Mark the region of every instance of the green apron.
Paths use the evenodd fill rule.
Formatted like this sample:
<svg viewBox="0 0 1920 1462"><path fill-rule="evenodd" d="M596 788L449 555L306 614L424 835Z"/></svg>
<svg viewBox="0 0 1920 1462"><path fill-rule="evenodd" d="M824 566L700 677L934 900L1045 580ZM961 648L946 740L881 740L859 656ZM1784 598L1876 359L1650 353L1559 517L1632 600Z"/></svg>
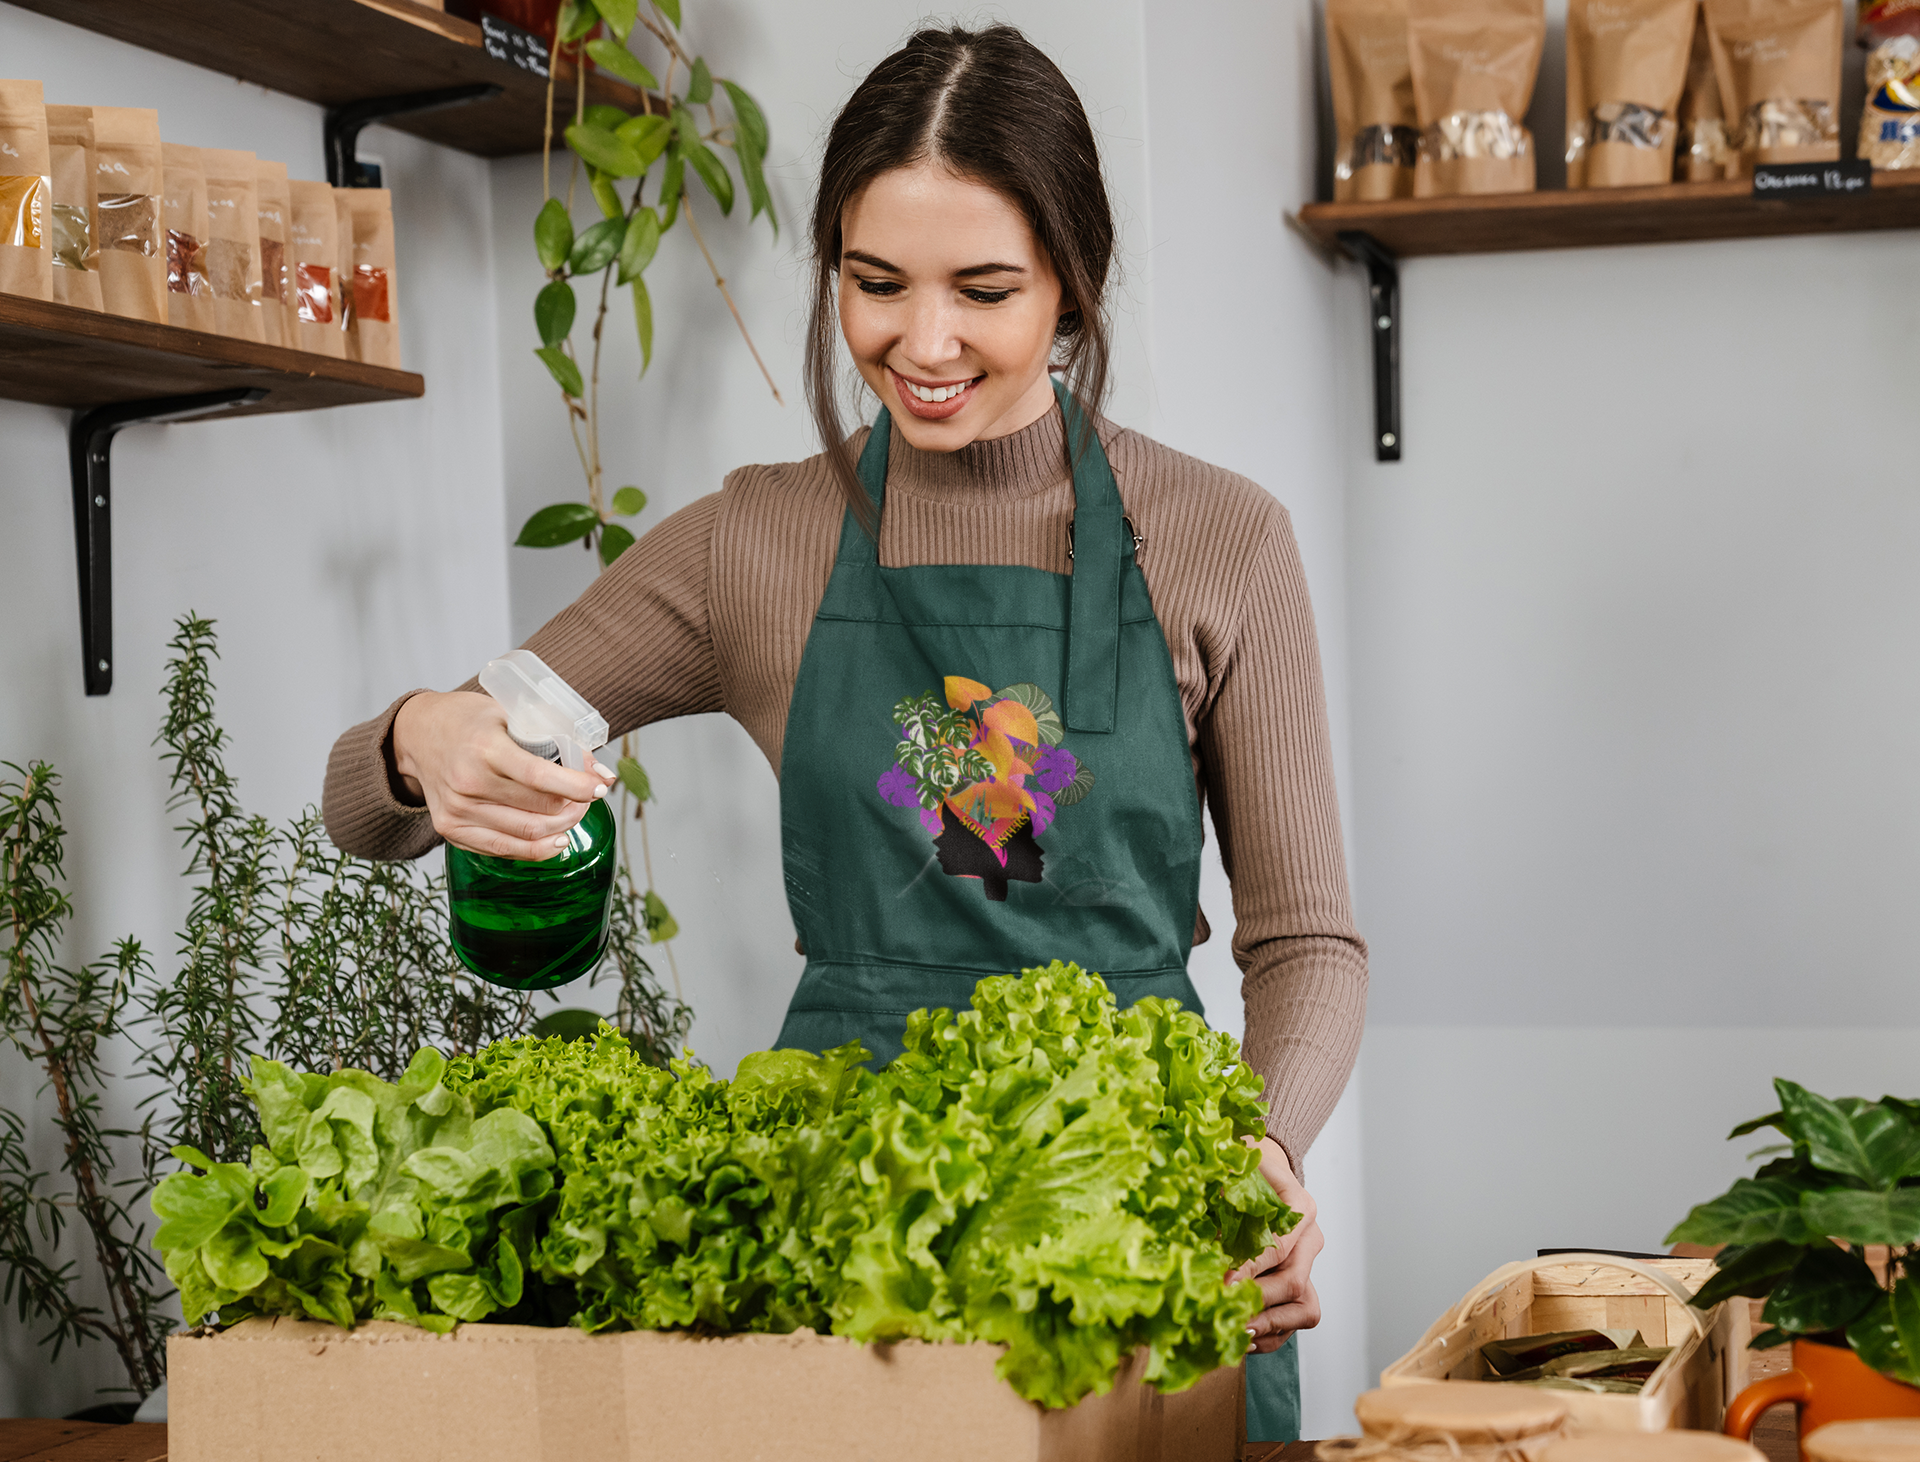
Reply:
<svg viewBox="0 0 1920 1462"><path fill-rule="evenodd" d="M1073 470L1072 574L1001 565L879 566L876 539L846 512L834 567L806 646L789 707L780 778L784 873L792 915L807 961L776 1045L819 1051L859 1038L883 1063L900 1053L906 1015L925 1007L967 1008L976 980L1062 958L1102 974L1122 1007L1151 994L1203 1011L1186 969L1196 917L1202 833L1185 720L1167 642L1154 612L1113 476L1098 439L1089 431ZM883 409L858 463L861 484L883 512L891 420ZM1082 438L1078 403L1056 384L1070 444Z"/></svg>

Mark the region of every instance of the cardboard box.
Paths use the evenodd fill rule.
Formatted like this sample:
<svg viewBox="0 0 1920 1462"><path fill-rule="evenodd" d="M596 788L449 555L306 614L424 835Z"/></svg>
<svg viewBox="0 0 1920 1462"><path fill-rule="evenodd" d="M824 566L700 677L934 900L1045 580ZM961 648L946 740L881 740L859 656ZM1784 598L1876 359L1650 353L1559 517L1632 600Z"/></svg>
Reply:
<svg viewBox="0 0 1920 1462"><path fill-rule="evenodd" d="M998 1346L912 1343L874 1347L808 1332L704 1338L682 1333L635 1332L591 1335L572 1329L475 1324L444 1336L380 1321L349 1332L314 1321L251 1319L220 1334L169 1340L169 1462L633 1462L714 1458L740 1462L1235 1462L1242 1439L1242 1368L1220 1370L1179 1395L1164 1396L1137 1380L1144 1359L1136 1355L1107 1394L1052 1412L1024 1401L994 1375Z"/></svg>

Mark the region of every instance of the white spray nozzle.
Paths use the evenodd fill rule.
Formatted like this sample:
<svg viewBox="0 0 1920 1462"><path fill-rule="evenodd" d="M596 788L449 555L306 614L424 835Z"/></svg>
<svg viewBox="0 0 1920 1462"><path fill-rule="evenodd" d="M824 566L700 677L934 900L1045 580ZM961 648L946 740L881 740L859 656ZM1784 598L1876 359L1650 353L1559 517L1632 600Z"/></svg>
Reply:
<svg viewBox="0 0 1920 1462"><path fill-rule="evenodd" d="M479 678L482 687L507 711L509 732L524 749L575 770L587 771L593 751L608 741L608 722L531 651L518 649L488 663Z"/></svg>

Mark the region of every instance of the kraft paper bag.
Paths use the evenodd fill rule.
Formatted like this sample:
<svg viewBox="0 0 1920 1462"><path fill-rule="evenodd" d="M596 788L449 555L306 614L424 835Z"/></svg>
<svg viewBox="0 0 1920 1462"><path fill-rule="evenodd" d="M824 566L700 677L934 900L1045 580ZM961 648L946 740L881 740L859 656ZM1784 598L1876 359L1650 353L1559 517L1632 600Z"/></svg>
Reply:
<svg viewBox="0 0 1920 1462"><path fill-rule="evenodd" d="M1536 161L1532 136L1524 122L1536 80L1546 29L1542 0L1407 0L1409 54L1416 108L1422 131L1415 181L1415 197L1532 191L1535 186Z"/></svg>
<svg viewBox="0 0 1920 1462"><path fill-rule="evenodd" d="M1697 0L1569 0L1567 27L1567 163L1569 188L1659 185L1670 181L1678 129L1678 104L1686 79Z"/></svg>
<svg viewBox="0 0 1920 1462"><path fill-rule="evenodd" d="M1412 196L1419 135L1409 57L1405 0L1327 0L1326 14L1332 98L1336 124L1335 201L1373 200Z"/></svg>
<svg viewBox="0 0 1920 1462"><path fill-rule="evenodd" d="M168 323L178 327L213 333L217 331L211 286L207 273L207 247L210 228L207 185L199 148L163 142L162 155L165 188L162 201L163 244L166 273Z"/></svg>
<svg viewBox="0 0 1920 1462"><path fill-rule="evenodd" d="M352 234L352 265L350 283L353 304L350 312L349 357L373 365L396 369L400 367L395 284L395 245L390 192L384 189L342 189L337 195L345 201ZM346 254L346 239L343 231L342 254Z"/></svg>
<svg viewBox="0 0 1920 1462"><path fill-rule="evenodd" d="M51 164L42 84L34 80L0 80L0 291L45 300L54 299L52 272Z"/></svg>
<svg viewBox="0 0 1920 1462"><path fill-rule="evenodd" d="M53 298L58 302L95 311L103 309L100 277L97 271L94 216L94 177L96 166L92 109L85 106L47 106L46 111L52 183L51 221Z"/></svg>
<svg viewBox="0 0 1920 1462"><path fill-rule="evenodd" d="M291 214L287 253L292 305L290 312L292 335L288 344L302 350L344 359L347 341L342 326L342 307L336 273L340 260L338 213L332 187L326 183L297 180L289 182Z"/></svg>
<svg viewBox="0 0 1920 1462"><path fill-rule="evenodd" d="M269 345L291 347L293 342L289 316L290 291L287 252L291 215L286 164L256 159L255 175L258 224L258 241L262 283L260 311L263 341Z"/></svg>
<svg viewBox="0 0 1920 1462"><path fill-rule="evenodd" d="M168 319L166 265L161 218L164 172L157 111L151 109L96 107L92 109L95 159L94 204L96 262L106 313L164 324Z"/></svg>
<svg viewBox="0 0 1920 1462"><path fill-rule="evenodd" d="M251 151L204 149L201 155L207 187L209 218L206 270L211 291L214 325L219 334L258 342L264 339L260 303L262 291L255 156Z"/></svg>
<svg viewBox="0 0 1920 1462"><path fill-rule="evenodd" d="M1844 22L1842 0L1705 0L1704 8L1718 86L1743 175L1750 174L1754 164L1837 161L1840 155L1838 126Z"/></svg>

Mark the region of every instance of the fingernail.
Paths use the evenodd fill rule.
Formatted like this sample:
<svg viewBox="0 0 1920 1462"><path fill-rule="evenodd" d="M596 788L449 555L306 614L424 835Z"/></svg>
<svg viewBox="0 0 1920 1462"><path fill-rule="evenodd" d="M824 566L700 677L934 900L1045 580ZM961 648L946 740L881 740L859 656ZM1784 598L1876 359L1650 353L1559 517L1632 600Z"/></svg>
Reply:
<svg viewBox="0 0 1920 1462"><path fill-rule="evenodd" d="M611 781L616 775L613 769L607 767L596 760L594 763L594 769L600 776Z"/></svg>
<svg viewBox="0 0 1920 1462"><path fill-rule="evenodd" d="M603 799L609 799L613 789L611 784L604 784L596 789L596 797Z"/></svg>
<svg viewBox="0 0 1920 1462"><path fill-rule="evenodd" d="M569 838L565 835L560 835L553 838L553 846L557 848L564 848L568 846L569 842Z"/></svg>

